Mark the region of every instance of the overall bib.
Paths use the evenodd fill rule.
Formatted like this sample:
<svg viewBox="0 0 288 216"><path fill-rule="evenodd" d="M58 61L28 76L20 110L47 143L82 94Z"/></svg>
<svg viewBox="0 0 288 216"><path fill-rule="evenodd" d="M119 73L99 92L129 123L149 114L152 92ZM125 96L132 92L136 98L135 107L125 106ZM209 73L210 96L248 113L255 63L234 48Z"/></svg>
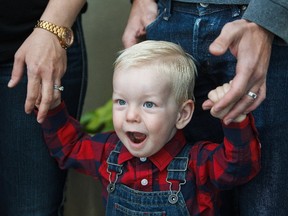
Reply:
<svg viewBox="0 0 288 216"><path fill-rule="evenodd" d="M108 166L107 172L110 174L110 183L107 188L109 194L107 203L106 212L106 216L122 216L126 215L133 216L152 215L150 216L179 215L188 216L189 214L184 198L181 192L181 186L187 183L185 179L189 158L190 145L186 145L183 149L171 162L167 168L168 173L166 178L167 184L170 184L170 190L168 191L145 192L132 189L122 184L117 184L118 176L122 174L123 165L118 165L118 158L122 144L121 142L118 142L114 150L110 154L107 160ZM172 190L172 179L177 181L178 187L178 191ZM112 172L116 173L116 177L113 181L111 180Z"/></svg>

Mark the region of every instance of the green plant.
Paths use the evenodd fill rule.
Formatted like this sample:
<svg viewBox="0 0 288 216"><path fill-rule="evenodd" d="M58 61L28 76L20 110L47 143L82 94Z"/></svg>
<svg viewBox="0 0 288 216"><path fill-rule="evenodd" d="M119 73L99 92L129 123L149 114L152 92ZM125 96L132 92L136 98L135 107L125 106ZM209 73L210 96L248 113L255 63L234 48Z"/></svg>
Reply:
<svg viewBox="0 0 288 216"><path fill-rule="evenodd" d="M93 134L100 132L104 132L113 130L112 111L112 99L109 99L103 106L99 107L92 111L83 114L80 120L80 122L86 132Z"/></svg>

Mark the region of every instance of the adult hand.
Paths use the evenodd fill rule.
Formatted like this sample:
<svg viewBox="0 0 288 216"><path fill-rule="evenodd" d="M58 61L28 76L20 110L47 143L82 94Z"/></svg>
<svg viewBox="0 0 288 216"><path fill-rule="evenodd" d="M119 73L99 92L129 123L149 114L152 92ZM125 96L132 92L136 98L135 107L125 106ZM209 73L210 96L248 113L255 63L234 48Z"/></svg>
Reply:
<svg viewBox="0 0 288 216"><path fill-rule="evenodd" d="M223 28L220 35L209 47L211 54L218 56L224 54L229 49L232 54L237 58L236 74L231 85L231 88L227 94L218 102L213 107L213 112L216 114L227 107L234 106L226 115L223 120L225 124L229 124L234 119L241 114L250 112L257 108L266 97L266 78L271 52L273 38L273 34L256 24L243 19L226 24ZM203 109L207 109L211 105L211 101L207 100L202 105ZM251 91L257 94L257 98L254 99L246 94Z"/></svg>
<svg viewBox="0 0 288 216"><path fill-rule="evenodd" d="M122 41L125 48L129 47L145 39L146 32L145 28L156 19L157 15L157 4L155 0L134 0L131 9L127 24L122 37Z"/></svg>
<svg viewBox="0 0 288 216"><path fill-rule="evenodd" d="M61 46L56 36L49 32L43 29L35 28L34 30L18 50L15 55L14 63L11 78L7 86L11 88L17 85L23 76L25 65L27 68L27 79L28 77L27 94L25 104L25 111L27 114L31 113L35 105L38 105L39 109L37 120L40 124L44 120L51 105L55 100L60 98L60 91L54 90L53 88L55 84L60 86L62 76L66 70L67 60L66 51Z"/></svg>

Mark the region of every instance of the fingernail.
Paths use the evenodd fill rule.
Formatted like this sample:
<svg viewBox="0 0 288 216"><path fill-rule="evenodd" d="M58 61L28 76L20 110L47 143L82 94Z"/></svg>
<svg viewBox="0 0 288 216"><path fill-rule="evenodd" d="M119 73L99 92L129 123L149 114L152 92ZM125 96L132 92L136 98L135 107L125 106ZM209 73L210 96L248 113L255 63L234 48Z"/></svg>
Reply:
<svg viewBox="0 0 288 216"><path fill-rule="evenodd" d="M229 125L233 120L234 119L229 119L224 122L226 125Z"/></svg>
<svg viewBox="0 0 288 216"><path fill-rule="evenodd" d="M8 87L12 87L14 82L11 78L10 81L8 83Z"/></svg>
<svg viewBox="0 0 288 216"><path fill-rule="evenodd" d="M41 124L43 120L44 119L40 118L36 120L38 121L37 122L40 124Z"/></svg>
<svg viewBox="0 0 288 216"><path fill-rule="evenodd" d="M213 48L215 51L222 52L223 49L222 46L221 46L218 44L214 44Z"/></svg>
<svg viewBox="0 0 288 216"><path fill-rule="evenodd" d="M210 108L207 106L202 106L203 111L204 110L208 110Z"/></svg>

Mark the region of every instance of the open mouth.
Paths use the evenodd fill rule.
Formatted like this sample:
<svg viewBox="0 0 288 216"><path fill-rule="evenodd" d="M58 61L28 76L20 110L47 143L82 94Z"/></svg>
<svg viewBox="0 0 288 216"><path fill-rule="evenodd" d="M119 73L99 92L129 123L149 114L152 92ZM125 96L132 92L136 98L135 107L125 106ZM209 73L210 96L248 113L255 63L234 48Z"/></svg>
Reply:
<svg viewBox="0 0 288 216"><path fill-rule="evenodd" d="M126 133L129 139L134 143L139 143L143 142L146 138L146 135L142 133L138 132L128 132Z"/></svg>

